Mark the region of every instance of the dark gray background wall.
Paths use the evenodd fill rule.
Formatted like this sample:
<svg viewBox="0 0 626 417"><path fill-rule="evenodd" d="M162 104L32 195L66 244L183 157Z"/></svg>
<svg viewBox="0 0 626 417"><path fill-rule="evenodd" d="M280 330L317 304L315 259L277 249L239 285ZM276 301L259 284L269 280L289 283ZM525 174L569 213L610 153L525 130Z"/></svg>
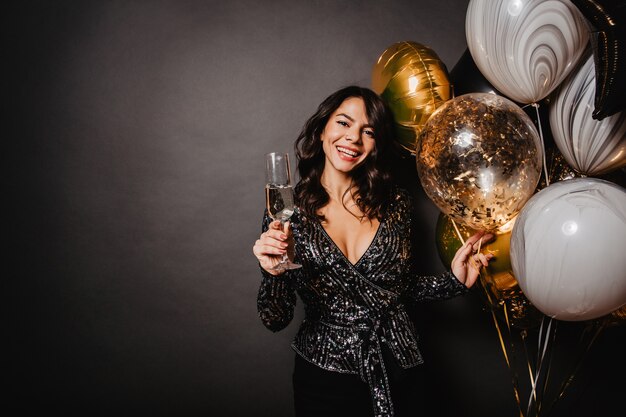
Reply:
<svg viewBox="0 0 626 417"><path fill-rule="evenodd" d="M328 93L348 84L370 85L371 67L385 48L398 41L411 40L431 46L451 70L466 48L464 21L467 0L383 1L233 1L180 1L24 2L3 12L6 50L4 92L8 175L4 177L12 215L5 219L9 233L5 242L10 262L3 275L9 352L4 361L10 372L9 405L20 410L13 415L80 411L83 415L220 416L291 416L292 352L289 346L302 312L288 329L275 335L264 329L256 315L256 293L260 277L250 249L259 232L263 201L263 153L290 149L304 121ZM475 292L465 297L419 307L413 313L420 334L434 401L423 409L433 416L518 416L506 366L491 318ZM623 326L607 329L594 346L558 412L567 416L606 415L611 407L621 406L625 372ZM423 230L422 252L425 274L444 271L434 246L434 226L438 211L421 192L411 160L397 162L417 199Z"/></svg>

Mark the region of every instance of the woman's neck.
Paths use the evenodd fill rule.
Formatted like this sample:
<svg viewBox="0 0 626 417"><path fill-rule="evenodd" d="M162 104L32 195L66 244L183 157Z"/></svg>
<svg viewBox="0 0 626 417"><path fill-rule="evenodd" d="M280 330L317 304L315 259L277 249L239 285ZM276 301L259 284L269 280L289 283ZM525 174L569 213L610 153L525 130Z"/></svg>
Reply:
<svg viewBox="0 0 626 417"><path fill-rule="evenodd" d="M322 185L329 195L330 199L342 203L348 202L352 199L351 194L346 192L353 186L351 177L345 173L333 170L324 169L320 180Z"/></svg>

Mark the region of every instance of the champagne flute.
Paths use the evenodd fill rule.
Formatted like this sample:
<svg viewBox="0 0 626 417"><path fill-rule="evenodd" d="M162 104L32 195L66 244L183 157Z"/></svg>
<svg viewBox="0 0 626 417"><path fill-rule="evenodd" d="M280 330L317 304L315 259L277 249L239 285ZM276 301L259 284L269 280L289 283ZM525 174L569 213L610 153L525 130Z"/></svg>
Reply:
<svg viewBox="0 0 626 417"><path fill-rule="evenodd" d="M266 155L266 202L268 213L273 220L279 220L281 224L281 230L284 230L284 225L292 215L295 209L294 200L294 194L291 182L290 168L288 154L274 152ZM301 265L291 262L286 252L280 262L270 269L280 271L300 268Z"/></svg>

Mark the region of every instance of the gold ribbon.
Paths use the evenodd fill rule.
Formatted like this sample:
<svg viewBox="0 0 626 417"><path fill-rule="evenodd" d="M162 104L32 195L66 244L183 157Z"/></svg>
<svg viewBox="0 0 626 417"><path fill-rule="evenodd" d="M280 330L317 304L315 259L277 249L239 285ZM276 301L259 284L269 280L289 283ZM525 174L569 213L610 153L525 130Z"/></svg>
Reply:
<svg viewBox="0 0 626 417"><path fill-rule="evenodd" d="M531 412L534 411L534 416L549 414L557 402L562 399L589 352L593 344L604 328L608 327L609 319L598 321L592 321L582 333L579 345L584 348L571 372L562 382L558 393L547 408L543 407L544 400L551 377L552 365L558 320L550 319L546 326L544 316L539 330L536 362L534 367L530 359L531 355L527 345L527 330L522 330L520 335L525 358L525 366L529 374L530 389L526 414L522 411L521 400L521 393L518 374L515 368L515 345L506 304L502 302L495 303L488 288L488 284L481 272L480 279L487 300L503 354L512 379L512 386L520 417L531 417ZM505 325L503 330L496 315L496 306L501 306ZM465 242L459 229L454 220L450 217L458 238L464 246ZM590 334L590 329L594 329L587 341L585 336ZM473 261L472 256L469 261Z"/></svg>

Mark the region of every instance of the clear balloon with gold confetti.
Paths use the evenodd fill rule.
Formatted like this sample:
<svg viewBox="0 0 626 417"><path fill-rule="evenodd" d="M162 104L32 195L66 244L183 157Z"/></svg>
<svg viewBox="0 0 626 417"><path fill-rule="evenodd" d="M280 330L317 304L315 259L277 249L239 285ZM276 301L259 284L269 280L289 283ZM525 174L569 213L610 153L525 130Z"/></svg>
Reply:
<svg viewBox="0 0 626 417"><path fill-rule="evenodd" d="M503 226L514 218L534 192L540 178L542 163L542 148L538 133L531 119L514 103L504 97L485 93L470 93L449 100L432 115L420 133L416 150L416 161L418 173L424 191L440 210L465 226L477 230L494 230Z"/></svg>

